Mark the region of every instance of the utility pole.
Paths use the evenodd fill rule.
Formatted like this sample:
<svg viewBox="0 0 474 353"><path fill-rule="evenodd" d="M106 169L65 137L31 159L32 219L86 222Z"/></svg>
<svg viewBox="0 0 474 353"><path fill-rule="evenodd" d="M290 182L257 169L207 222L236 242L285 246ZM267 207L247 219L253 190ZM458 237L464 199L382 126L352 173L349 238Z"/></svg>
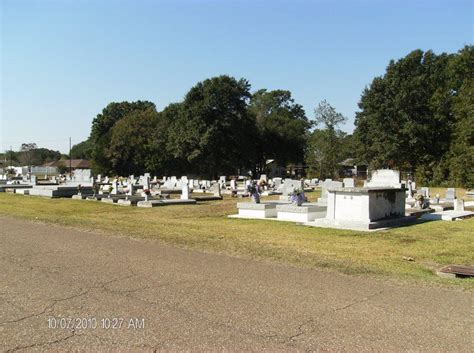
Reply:
<svg viewBox="0 0 474 353"><path fill-rule="evenodd" d="M69 137L69 170L70 176L72 179L72 166L71 149L71 137Z"/></svg>

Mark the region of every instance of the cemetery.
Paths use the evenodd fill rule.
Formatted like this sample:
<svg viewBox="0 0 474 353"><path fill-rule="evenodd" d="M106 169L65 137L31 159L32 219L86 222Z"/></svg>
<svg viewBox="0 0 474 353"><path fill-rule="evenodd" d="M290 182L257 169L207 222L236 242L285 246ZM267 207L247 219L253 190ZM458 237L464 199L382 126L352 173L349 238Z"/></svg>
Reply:
<svg viewBox="0 0 474 353"><path fill-rule="evenodd" d="M90 169L76 169L71 176L40 179L35 175L19 180L2 183L0 191L28 196L38 196L50 198L70 198L81 201L99 201L105 204L143 208L150 208L174 205L194 205L204 202L220 201L225 197L237 198L236 208L237 214L230 214L229 218L272 220L291 222L307 226L365 231L371 231L430 221L452 221L473 217L474 201L468 200L472 193L466 192L466 200L457 198L455 188L447 188L444 198L440 198L439 194L431 195L429 187L421 187L416 191L416 184L410 180L402 180L398 170L382 169L372 171L371 178L363 181L363 185L356 186L354 178L343 178L342 181L327 179L323 181L316 179L269 178L262 174L257 180L247 176L230 177L222 176L217 180L210 180L175 176L159 178L146 173L137 177L133 175L125 177L93 176ZM317 199L309 200L307 196L315 192L319 190Z"/></svg>
<svg viewBox="0 0 474 353"><path fill-rule="evenodd" d="M474 82L473 1L240 1L75 1L1 0L2 15L2 74L0 132L0 351L184 352L366 352L467 352L473 350L474 234Z"/></svg>
<svg viewBox="0 0 474 353"><path fill-rule="evenodd" d="M258 195L254 193L259 179L227 178L226 182L214 180L187 179L195 188L178 188L170 182L171 177L157 178L147 175L118 178L95 176L92 185L83 179L89 174L80 172L81 192L77 187L79 180L66 181L63 185L75 188L75 195L66 197L36 196L6 192L0 193L0 210L2 214L89 229L102 229L136 237L155 238L168 243L199 249L235 253L246 256L250 253L257 257L272 258L315 266L340 268L351 273L377 273L434 281L432 275L444 265L469 263L469 252L466 247L472 232L474 203L465 190L455 189L456 202L452 202L452 193L446 189L429 188L431 207L442 207L443 211L431 210L420 215L403 215L402 208L424 210L407 204L407 191L398 187L370 186L363 187L363 183L352 184L349 180L341 181L342 187L332 181L318 181L319 186L308 187L305 180L285 179L275 184L269 177L267 186L260 188ZM216 199L205 201L194 199L206 195ZM417 259L415 263L405 263L404 257ZM297 186L304 186L305 192L294 192ZM324 186L327 192L324 201L320 203ZM222 190L220 199L211 192ZM266 191L277 193L270 196L261 196ZM143 188L149 181L149 195ZM177 183L183 178L175 177L172 183ZM59 186L45 185L52 190ZM44 180L36 180L37 185ZM233 196L235 189L239 195ZM460 207L463 202L464 212Z"/></svg>

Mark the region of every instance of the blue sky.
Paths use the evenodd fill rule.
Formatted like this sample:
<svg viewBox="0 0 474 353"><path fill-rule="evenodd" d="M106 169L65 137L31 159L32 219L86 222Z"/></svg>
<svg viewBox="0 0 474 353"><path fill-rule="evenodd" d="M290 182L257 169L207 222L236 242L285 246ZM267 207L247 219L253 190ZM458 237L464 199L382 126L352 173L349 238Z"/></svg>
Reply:
<svg viewBox="0 0 474 353"><path fill-rule="evenodd" d="M18 149L22 142L35 142L40 146L67 152L69 135L75 144L88 137L92 120L109 102L141 99L155 102L159 110L172 102L180 101L189 88L199 81L216 75L227 74L248 79L254 91L260 88L291 90L296 101L304 106L308 117L312 117L314 108L321 99L326 99L349 119L343 130L352 132L353 119L362 90L374 77L382 74L390 59L400 58L415 49L455 52L465 45L473 43L473 1L451 0L442 1L390 0L313 1L203 0L172 1L56 0L31 1L21 0L1 0L1 89L0 150Z"/></svg>

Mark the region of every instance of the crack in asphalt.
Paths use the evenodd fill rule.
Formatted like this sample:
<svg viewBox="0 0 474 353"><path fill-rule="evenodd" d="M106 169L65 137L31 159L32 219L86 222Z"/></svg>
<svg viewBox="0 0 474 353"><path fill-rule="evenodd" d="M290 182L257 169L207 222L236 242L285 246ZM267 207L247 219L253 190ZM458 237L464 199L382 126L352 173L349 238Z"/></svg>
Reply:
<svg viewBox="0 0 474 353"><path fill-rule="evenodd" d="M66 336L62 338L57 339L53 341L42 342L30 344L31 345L21 346L17 346L13 348L6 350L7 353L10 352L14 352L19 350L32 348L35 347L48 346L53 344L57 344L68 340L75 336L79 336L80 335L76 335L75 330L73 329L71 334Z"/></svg>
<svg viewBox="0 0 474 353"><path fill-rule="evenodd" d="M129 275L117 278L97 284L68 297L53 300L53 302L45 307L42 311L25 316L17 319L0 322L0 326L15 323L42 315L53 308L59 303L89 294L92 290L97 289L114 294L127 297L128 299L141 301L149 305L161 305L173 311L205 321L217 327L223 327L242 334L249 335L262 339L269 340L273 340L277 339L278 344L293 345L302 336L309 333L314 332L316 328L310 329L316 320L311 318L301 323L292 335L286 337L280 334L272 334L268 335L255 333L218 320L212 319L202 315L178 308L174 305L161 302L145 300L132 294L145 290L170 285L169 283L157 286L143 286L136 288L123 290L117 289L111 289L107 287L113 283L137 276L131 269ZM349 303L343 306L330 309L323 312L320 316L324 316L331 312L336 312L344 310L363 302L366 302L384 292L380 291L369 296ZM8 351L12 352L21 349L26 349L39 346L52 345L71 338L75 335L75 331L70 335L54 341L40 343L36 343L26 346L18 346ZM26 258L19 261L17 259L13 260L17 265L24 266L24 263L31 259L31 255ZM161 346L159 345L148 347L156 350L156 346ZM180 281L180 283L185 283L189 281ZM100 336L94 335L96 337L102 339Z"/></svg>
<svg viewBox="0 0 474 353"><path fill-rule="evenodd" d="M381 290L379 291L359 300L357 300L344 306L337 308L336 308L332 310L336 312L339 311L344 310L348 308L361 303L366 302L375 297L383 293L385 291Z"/></svg>
<svg viewBox="0 0 474 353"><path fill-rule="evenodd" d="M305 329L306 326L311 326L317 319L312 318L307 320L300 324L296 330L295 334L291 335L285 340L279 343L290 345L294 343L300 337L308 333L314 332L317 328L309 329ZM322 312L319 318L320 318L330 313L332 313L345 310L353 306L361 303L366 302L377 296L378 296L385 291L381 290L368 296L358 300L349 303L343 306L330 309Z"/></svg>
<svg viewBox="0 0 474 353"><path fill-rule="evenodd" d="M123 295L130 299L137 300L149 305L166 307L171 310L182 314L185 316L197 318L205 321L215 326L219 327L223 327L234 331L243 334L248 335L259 338L269 339L273 339L281 336L276 334L270 335L265 335L257 334L252 331L244 330L218 320L214 320L199 314L191 312L190 311L178 308L174 305L162 302L152 301L137 297L130 294L132 293L123 294L125 293L117 293L115 294ZM162 287L170 284L167 284L156 287ZM189 281L181 281L181 283L185 283Z"/></svg>
<svg viewBox="0 0 474 353"><path fill-rule="evenodd" d="M86 295L94 289L101 289L105 291L110 290L106 286L110 284L115 282L133 277L136 274L132 274L101 283L95 286L90 287L84 291L81 289L80 293L75 294L64 298L57 299L53 299L53 302L45 307L44 309L39 312L24 316L20 318L12 320L7 320L0 323L0 327L8 324L17 323L24 320L42 315L59 303L62 302Z"/></svg>

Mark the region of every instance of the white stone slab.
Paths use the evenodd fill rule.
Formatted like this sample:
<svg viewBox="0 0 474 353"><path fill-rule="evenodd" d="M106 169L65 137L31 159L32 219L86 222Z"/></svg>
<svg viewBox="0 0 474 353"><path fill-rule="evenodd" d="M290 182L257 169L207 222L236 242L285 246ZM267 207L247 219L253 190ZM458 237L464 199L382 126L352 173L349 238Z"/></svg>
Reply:
<svg viewBox="0 0 474 353"><path fill-rule="evenodd" d="M415 223L418 219L414 216L407 216L398 218L383 220L372 222L364 222L352 221L338 220L323 218L316 219L312 222L305 223L304 225L309 226L316 227L329 228L350 230L363 231L373 231L396 227Z"/></svg>
<svg viewBox="0 0 474 353"><path fill-rule="evenodd" d="M288 204L290 205L276 205L277 213L277 219L286 221L301 222L309 222L314 221L317 217L321 218L325 216L326 212L325 208L316 206L297 206Z"/></svg>
<svg viewBox="0 0 474 353"><path fill-rule="evenodd" d="M272 203L237 203L238 212L238 216L245 218L255 218L257 219L274 218L277 216L276 204Z"/></svg>
<svg viewBox="0 0 474 353"><path fill-rule="evenodd" d="M396 170L386 169L374 170L371 175L371 180L367 184L368 187L390 187L401 188L401 183L400 172Z"/></svg>
<svg viewBox="0 0 474 353"><path fill-rule="evenodd" d="M436 212L423 215L421 218L423 220L434 220L453 221L459 219L464 219L474 217L474 212L470 211L458 211L450 210L448 211Z"/></svg>

